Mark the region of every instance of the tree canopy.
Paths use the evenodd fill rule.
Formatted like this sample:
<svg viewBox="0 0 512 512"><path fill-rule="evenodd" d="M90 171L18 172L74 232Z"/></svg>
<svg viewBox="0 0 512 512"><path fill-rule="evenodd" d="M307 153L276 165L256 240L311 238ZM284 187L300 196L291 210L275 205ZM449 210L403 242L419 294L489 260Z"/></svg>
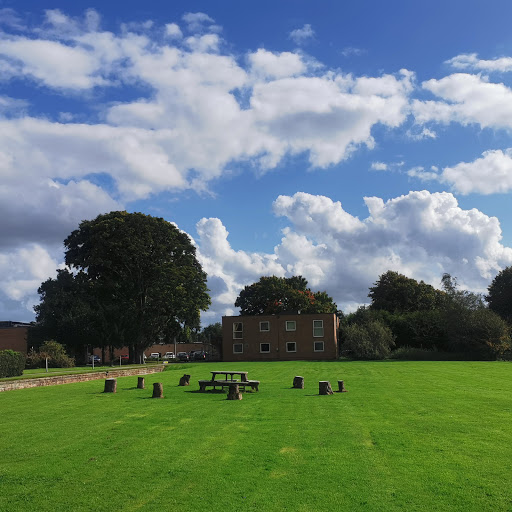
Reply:
<svg viewBox="0 0 512 512"><path fill-rule="evenodd" d="M244 287L235 302L235 306L240 308L241 315L257 315L276 314L288 311L299 311L303 313L337 313L337 307L332 298L324 291L312 292L306 279L301 276L294 276L287 278L272 276L262 276L258 282Z"/></svg>
<svg viewBox="0 0 512 512"><path fill-rule="evenodd" d="M188 236L172 224L162 219L139 213L117 211L102 215L91 221L84 221L65 240L65 262L72 271L59 273L57 280L48 280L40 288L42 302L37 308L38 320L44 324L50 325L52 321L51 314L62 301L62 306L68 303L72 293L80 297L81 310L87 320L94 323L96 332L114 334L116 343L129 346L131 360L138 361L144 349L155 342L169 338L185 328L198 328L200 310L205 310L210 303L206 282L206 276L196 258L195 249Z"/></svg>
<svg viewBox="0 0 512 512"><path fill-rule="evenodd" d="M488 288L488 294L486 297L490 309L499 315L508 322L512 324L512 266L509 266L497 274Z"/></svg>
<svg viewBox="0 0 512 512"><path fill-rule="evenodd" d="M368 295L372 300L371 309L390 311L391 313L433 310L439 307L443 300L443 293L422 281L419 282L406 276L390 270L380 276L379 280L371 287Z"/></svg>

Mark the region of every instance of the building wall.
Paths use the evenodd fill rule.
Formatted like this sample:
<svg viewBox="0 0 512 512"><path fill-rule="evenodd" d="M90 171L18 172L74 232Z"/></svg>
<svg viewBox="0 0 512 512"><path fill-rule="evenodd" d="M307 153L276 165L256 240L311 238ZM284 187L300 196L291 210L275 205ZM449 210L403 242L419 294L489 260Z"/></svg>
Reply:
<svg viewBox="0 0 512 512"><path fill-rule="evenodd" d="M27 337L28 327L13 327L11 328L0 328L0 350L4 350L8 349L20 352L27 354Z"/></svg>
<svg viewBox="0 0 512 512"><path fill-rule="evenodd" d="M155 344L144 350L144 354L149 357L151 353L159 353L161 357L167 352L174 352L175 356L179 352L201 351L202 350L208 352L214 359L216 354L215 348L207 344L199 343L177 343L175 352L175 344ZM128 355L129 351L127 347L125 347L118 349L114 349L114 359L118 358L122 355ZM101 358L102 352L100 348L94 348L93 353ZM105 351L106 360L109 361L109 351L107 348Z"/></svg>
<svg viewBox="0 0 512 512"><path fill-rule="evenodd" d="M222 317L223 331L223 358L226 361L324 360L335 360L338 354L337 341L337 317L333 314L313 314L283 315L241 316ZM313 330L313 320L323 320L323 336L314 337ZM233 323L243 323L243 338L237 339L233 337ZM286 321L295 321L296 331L286 331ZM295 342L296 352L291 352L287 350L287 342ZM234 353L233 346L241 343L243 347L243 353ZM315 351L314 342L323 342L323 351ZM261 352L261 343L269 344L270 352ZM269 330L261 332L261 322L268 322Z"/></svg>

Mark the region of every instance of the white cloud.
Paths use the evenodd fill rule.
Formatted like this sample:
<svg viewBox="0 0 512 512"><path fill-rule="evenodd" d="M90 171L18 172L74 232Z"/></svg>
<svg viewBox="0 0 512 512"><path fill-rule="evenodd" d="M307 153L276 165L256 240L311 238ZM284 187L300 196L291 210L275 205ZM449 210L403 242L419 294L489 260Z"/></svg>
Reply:
<svg viewBox="0 0 512 512"><path fill-rule="evenodd" d="M409 129L406 133L407 136L413 140L420 141L418 140L431 139L436 139L437 137L437 133L429 128L423 127L420 131L413 129Z"/></svg>
<svg viewBox="0 0 512 512"><path fill-rule="evenodd" d="M289 37L291 39L297 44L300 45L315 37L315 33L310 24L306 24L301 28L296 29L290 32Z"/></svg>
<svg viewBox="0 0 512 512"><path fill-rule="evenodd" d="M347 47L346 47L341 50L341 54L345 57L355 56L359 56L363 55L367 53L368 52L364 49L349 46Z"/></svg>
<svg viewBox="0 0 512 512"><path fill-rule="evenodd" d="M183 15L182 18L187 25L188 30L195 33L200 32L207 28L211 31L218 31L220 27L212 24L216 21L206 14L201 12L194 13L190 13L190 12Z"/></svg>
<svg viewBox="0 0 512 512"><path fill-rule="evenodd" d="M504 151L500 150L490 150L483 153L482 157L470 162L461 162L451 167L445 167L440 173L437 167L432 167L430 171L425 171L423 167L416 167L409 170L408 175L424 181L437 181L444 184L449 184L454 191L464 195L474 193L486 195L500 193L507 193L512 191L512 147Z"/></svg>
<svg viewBox="0 0 512 512"><path fill-rule="evenodd" d="M33 306L39 302L37 290L43 281L50 277L54 277L59 264L46 248L38 244L32 244L10 251L0 251L0 318L21 321L32 321L34 316Z"/></svg>
<svg viewBox="0 0 512 512"><path fill-rule="evenodd" d="M504 57L487 60L479 59L476 53L470 54L461 54L446 61L446 63L459 70L471 70L493 72L493 71L502 72L507 72L512 71L512 57Z"/></svg>
<svg viewBox="0 0 512 512"><path fill-rule="evenodd" d="M306 71L306 66L301 56L295 53L287 52L275 53L262 49L258 49L257 51L249 54L248 58L252 72L259 77L276 78L280 78L289 77L300 74Z"/></svg>
<svg viewBox="0 0 512 512"><path fill-rule="evenodd" d="M200 36L194 36L188 37L185 41L188 47L192 50L196 52L205 53L211 51L217 51L219 47L220 41L220 37L216 34L207 34Z"/></svg>
<svg viewBox="0 0 512 512"><path fill-rule="evenodd" d="M21 37L9 40L0 40L0 57L11 59L7 62L11 67L11 74L15 72L19 75L28 76L50 87L76 89L80 90L87 89L99 85L105 85L109 82L97 74L100 64L96 56L81 48L68 46L55 41L45 40L33 40Z"/></svg>
<svg viewBox="0 0 512 512"><path fill-rule="evenodd" d="M443 78L439 80L433 79L423 82L422 87L442 99L444 101L426 101L414 100L412 107L417 123L424 123L433 121L447 124L451 122L457 122L463 125L476 124L483 128L501 128L510 129L512 125L512 90L508 87L501 83L490 83L484 77L463 73L457 73Z"/></svg>
<svg viewBox="0 0 512 512"><path fill-rule="evenodd" d="M181 30L179 26L175 23L165 24L166 33L167 37L171 38L180 39L184 36L183 35Z"/></svg>
<svg viewBox="0 0 512 512"><path fill-rule="evenodd" d="M368 302L368 289L380 275L388 270L396 270L408 276L439 287L442 274L446 272L456 276L463 287L483 293L498 270L512 264L512 249L501 245L501 229L498 220L477 210L462 210L452 194L419 191L385 201L377 197L364 198L370 214L366 219L360 220L344 210L341 204L327 197L301 193L290 196L279 196L274 203L275 215L287 218L290 225L283 229L283 238L270 255L233 250L228 240L228 232L219 219L203 219L197 224L199 257L209 276L209 284L213 294L213 306L205 319L206 323L217 319L223 314L237 314L233 305L240 290L263 275L290 276L300 274L306 277L314 290L326 290L345 311L354 309L356 305Z"/></svg>
<svg viewBox="0 0 512 512"><path fill-rule="evenodd" d="M462 194L477 193L483 194L506 193L512 191L512 147L504 152L500 150L492 150L484 152L482 157L468 163L462 162L452 167L447 167L443 169L442 178L442 183L451 183L454 189Z"/></svg>
<svg viewBox="0 0 512 512"><path fill-rule="evenodd" d="M381 171L385 171L388 170L388 164L387 164L383 162L372 162L371 166L371 170Z"/></svg>

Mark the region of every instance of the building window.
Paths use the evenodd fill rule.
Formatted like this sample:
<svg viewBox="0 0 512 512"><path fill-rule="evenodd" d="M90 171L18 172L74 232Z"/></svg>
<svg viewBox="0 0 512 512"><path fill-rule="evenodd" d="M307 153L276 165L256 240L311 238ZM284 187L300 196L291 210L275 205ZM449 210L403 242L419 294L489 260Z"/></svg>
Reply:
<svg viewBox="0 0 512 512"><path fill-rule="evenodd" d="M296 321L286 321L286 331L296 331Z"/></svg>
<svg viewBox="0 0 512 512"><path fill-rule="evenodd" d="M270 353L270 343L260 343L260 353Z"/></svg>
<svg viewBox="0 0 512 512"><path fill-rule="evenodd" d="M322 341L315 341L314 344L314 352L323 352L324 350L324 342Z"/></svg>
<svg viewBox="0 0 512 512"><path fill-rule="evenodd" d="M296 352L296 342L287 342L286 345L286 351L289 352Z"/></svg>
<svg viewBox="0 0 512 512"><path fill-rule="evenodd" d="M242 354L243 352L243 344L241 343L237 343L233 344L233 353L236 354Z"/></svg>
<svg viewBox="0 0 512 512"><path fill-rule="evenodd" d="M233 323L233 339L243 339L243 323L241 322L237 322Z"/></svg>
<svg viewBox="0 0 512 512"><path fill-rule="evenodd" d="M323 320L313 320L313 336L316 337L323 337L324 333Z"/></svg>
<svg viewBox="0 0 512 512"><path fill-rule="evenodd" d="M259 323L260 327L260 332L266 332L270 331L270 325L269 321L264 321Z"/></svg>

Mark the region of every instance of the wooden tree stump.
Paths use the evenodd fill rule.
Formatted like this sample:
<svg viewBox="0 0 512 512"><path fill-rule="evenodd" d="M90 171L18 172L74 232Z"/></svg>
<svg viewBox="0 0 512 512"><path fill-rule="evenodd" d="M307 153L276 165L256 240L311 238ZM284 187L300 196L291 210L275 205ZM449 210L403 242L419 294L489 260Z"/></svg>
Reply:
<svg viewBox="0 0 512 512"><path fill-rule="evenodd" d="M179 386L186 386L190 385L190 380L191 376L186 374L184 374L182 378L181 376L179 383Z"/></svg>
<svg viewBox="0 0 512 512"><path fill-rule="evenodd" d="M304 389L304 377L300 376L295 376L293 382L293 388L300 389Z"/></svg>
<svg viewBox="0 0 512 512"><path fill-rule="evenodd" d="M347 392L347 391L344 386L344 381L342 380L338 380L338 392Z"/></svg>
<svg viewBox="0 0 512 512"><path fill-rule="evenodd" d="M161 383L154 383L153 386L153 393L152 398L163 398L163 384Z"/></svg>
<svg viewBox="0 0 512 512"><path fill-rule="evenodd" d="M227 396L227 400L242 400L242 395L239 390L239 385L237 384L230 384L229 387L229 391Z"/></svg>
<svg viewBox="0 0 512 512"><path fill-rule="evenodd" d="M104 391L106 393L116 393L117 385L117 379L113 378L109 378L105 380L105 384Z"/></svg>
<svg viewBox="0 0 512 512"><path fill-rule="evenodd" d="M145 381L144 377L138 377L138 381L137 386L138 389L145 389Z"/></svg>
<svg viewBox="0 0 512 512"><path fill-rule="evenodd" d="M319 381L319 394L322 395L332 395L333 393L330 382L328 381Z"/></svg>

